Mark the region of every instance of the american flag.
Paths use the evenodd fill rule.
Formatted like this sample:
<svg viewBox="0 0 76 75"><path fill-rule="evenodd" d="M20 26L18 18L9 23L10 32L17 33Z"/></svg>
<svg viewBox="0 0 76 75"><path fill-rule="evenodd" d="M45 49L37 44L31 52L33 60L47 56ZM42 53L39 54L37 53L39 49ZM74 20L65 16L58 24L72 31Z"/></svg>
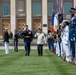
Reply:
<svg viewBox="0 0 76 75"><path fill-rule="evenodd" d="M58 13L58 0L52 0L53 2L53 6L52 11L53 9L52 14L52 25L55 30L58 28L56 28L58 25L58 19L57 15L58 17L57 11Z"/></svg>
<svg viewBox="0 0 76 75"><path fill-rule="evenodd" d="M53 26L56 31L58 26L62 21L63 19L63 0L52 0L53 2L53 6L52 19L52 26Z"/></svg>
<svg viewBox="0 0 76 75"><path fill-rule="evenodd" d="M57 12L57 2L58 4L57 0L52 0L53 2L52 14L52 26L54 26L54 19L55 15Z"/></svg>

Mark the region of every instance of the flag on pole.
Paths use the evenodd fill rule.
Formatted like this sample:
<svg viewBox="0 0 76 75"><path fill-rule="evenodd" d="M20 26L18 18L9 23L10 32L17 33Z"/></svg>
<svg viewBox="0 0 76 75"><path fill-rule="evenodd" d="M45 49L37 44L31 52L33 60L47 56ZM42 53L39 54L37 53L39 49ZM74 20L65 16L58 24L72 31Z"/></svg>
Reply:
<svg viewBox="0 0 76 75"><path fill-rule="evenodd" d="M56 31L57 30L58 26L63 20L63 0L53 0L53 7L52 11L53 9L52 16L52 25Z"/></svg>
<svg viewBox="0 0 76 75"><path fill-rule="evenodd" d="M56 13L57 11L57 0L53 0L53 12Z"/></svg>
<svg viewBox="0 0 76 75"><path fill-rule="evenodd" d="M55 31L57 31L58 25L59 24L58 21L58 13L56 13L54 17L54 27Z"/></svg>
<svg viewBox="0 0 76 75"><path fill-rule="evenodd" d="M52 12L52 27L54 24L54 18L55 14L56 13Z"/></svg>
<svg viewBox="0 0 76 75"><path fill-rule="evenodd" d="M54 26L54 21L55 13L53 8L55 7L53 5L52 12L52 20L51 24L52 22L51 26L52 25L51 29L52 35L55 31Z"/></svg>
<svg viewBox="0 0 76 75"><path fill-rule="evenodd" d="M63 20L63 0L59 0L58 6L59 4L58 9L58 13L59 13L58 17L59 25Z"/></svg>
<svg viewBox="0 0 76 75"><path fill-rule="evenodd" d="M56 11L56 0L52 0L53 2L52 13L52 21L51 24L53 28L54 26L54 19Z"/></svg>
<svg viewBox="0 0 76 75"><path fill-rule="evenodd" d="M58 5L58 0L53 0L53 7L52 11L53 9L52 16L52 25L55 31L57 30L58 24L58 12L57 14L58 8L57 9Z"/></svg>

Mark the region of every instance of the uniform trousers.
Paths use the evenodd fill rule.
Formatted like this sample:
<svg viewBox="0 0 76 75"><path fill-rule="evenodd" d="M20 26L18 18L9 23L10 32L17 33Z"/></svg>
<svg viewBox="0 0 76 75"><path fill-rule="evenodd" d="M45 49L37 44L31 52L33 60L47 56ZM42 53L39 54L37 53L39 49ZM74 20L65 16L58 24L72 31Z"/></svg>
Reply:
<svg viewBox="0 0 76 75"><path fill-rule="evenodd" d="M75 43L75 65L76 63L76 41Z"/></svg>
<svg viewBox="0 0 76 75"><path fill-rule="evenodd" d="M63 57L63 43L61 41L61 57Z"/></svg>
<svg viewBox="0 0 76 75"><path fill-rule="evenodd" d="M18 52L18 42L14 41L14 51L17 52Z"/></svg>
<svg viewBox="0 0 76 75"><path fill-rule="evenodd" d="M43 44L38 44L37 46L38 52L38 56L42 56L43 54Z"/></svg>
<svg viewBox="0 0 76 75"><path fill-rule="evenodd" d="M60 55L60 43L58 42L56 42L56 53L59 57Z"/></svg>
<svg viewBox="0 0 76 75"><path fill-rule="evenodd" d="M70 48L72 51L72 57L75 58L75 41L70 41Z"/></svg>
<svg viewBox="0 0 76 75"><path fill-rule="evenodd" d="M24 44L25 48L25 52L26 52L25 56L30 56L30 44L32 43L28 42L25 41Z"/></svg>
<svg viewBox="0 0 76 75"><path fill-rule="evenodd" d="M54 51L54 43L50 41L49 43L48 41L48 44L49 50Z"/></svg>
<svg viewBox="0 0 76 75"><path fill-rule="evenodd" d="M63 54L66 55L66 61L70 62L71 60L71 54L69 46L69 44L67 44L63 43Z"/></svg>
<svg viewBox="0 0 76 75"><path fill-rule="evenodd" d="M5 53L8 54L9 54L9 43L7 42L3 43L5 44Z"/></svg>

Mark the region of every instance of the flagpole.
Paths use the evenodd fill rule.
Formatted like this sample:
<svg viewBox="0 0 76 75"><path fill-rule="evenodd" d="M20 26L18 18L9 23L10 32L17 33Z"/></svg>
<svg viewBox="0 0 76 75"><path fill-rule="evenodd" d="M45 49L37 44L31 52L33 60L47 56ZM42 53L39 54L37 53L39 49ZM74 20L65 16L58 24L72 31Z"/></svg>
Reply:
<svg viewBox="0 0 76 75"><path fill-rule="evenodd" d="M63 0L59 0L58 7L58 14L59 12L58 18L59 24L62 23L63 19Z"/></svg>

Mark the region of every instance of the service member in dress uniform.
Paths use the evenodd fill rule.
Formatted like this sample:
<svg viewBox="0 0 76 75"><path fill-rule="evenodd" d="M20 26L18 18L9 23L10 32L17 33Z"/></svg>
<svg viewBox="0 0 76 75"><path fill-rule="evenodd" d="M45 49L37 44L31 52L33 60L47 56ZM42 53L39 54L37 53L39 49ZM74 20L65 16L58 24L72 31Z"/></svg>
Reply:
<svg viewBox="0 0 76 75"><path fill-rule="evenodd" d="M4 36L3 37L4 39L5 51L6 54L9 54L9 38L8 29L6 27L4 31Z"/></svg>
<svg viewBox="0 0 76 75"><path fill-rule="evenodd" d="M63 60L67 60L65 61L70 62L71 58L69 46L69 24L67 20L64 20L62 23L63 32L62 37L62 41L63 53Z"/></svg>
<svg viewBox="0 0 76 75"><path fill-rule="evenodd" d="M61 36L60 34L61 42L61 58L63 58L63 48L62 44L63 34L63 30L62 23L60 24L61 26Z"/></svg>
<svg viewBox="0 0 76 75"><path fill-rule="evenodd" d="M31 42L33 38L33 36L32 31L28 29L28 25L26 25L26 26L23 32L22 31L22 35L24 39L25 53L26 51L25 56L30 56L30 48Z"/></svg>
<svg viewBox="0 0 76 75"><path fill-rule="evenodd" d="M59 56L61 56L61 36L60 38L61 34L61 26L59 26L58 30L57 28L56 40L56 54Z"/></svg>
<svg viewBox="0 0 76 75"><path fill-rule="evenodd" d="M75 49L76 37L76 8L71 8L70 13L71 11L71 18L69 26L69 35L70 45L72 53L72 64L75 64Z"/></svg>

